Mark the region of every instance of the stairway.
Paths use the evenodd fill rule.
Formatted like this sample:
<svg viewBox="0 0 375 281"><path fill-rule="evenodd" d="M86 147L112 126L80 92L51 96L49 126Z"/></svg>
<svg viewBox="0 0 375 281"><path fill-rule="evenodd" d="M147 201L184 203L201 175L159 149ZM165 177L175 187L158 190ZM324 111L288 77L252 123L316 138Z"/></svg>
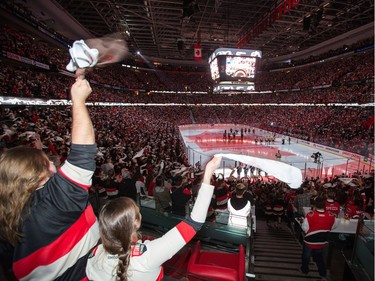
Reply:
<svg viewBox="0 0 375 281"><path fill-rule="evenodd" d="M265 220L259 220L257 217L257 225L256 232L254 236L254 266L255 280L270 281L311 281L320 280L316 265L311 260L310 267L310 271L308 275L298 272L301 264L302 247L293 235L285 223L283 223L280 229L276 229L268 227Z"/></svg>

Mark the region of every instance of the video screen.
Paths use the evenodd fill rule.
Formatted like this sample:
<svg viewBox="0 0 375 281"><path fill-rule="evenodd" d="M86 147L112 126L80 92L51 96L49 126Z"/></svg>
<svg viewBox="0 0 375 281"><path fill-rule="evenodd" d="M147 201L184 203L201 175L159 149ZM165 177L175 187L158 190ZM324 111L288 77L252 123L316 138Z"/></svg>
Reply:
<svg viewBox="0 0 375 281"><path fill-rule="evenodd" d="M225 70L227 78L231 80L233 79L238 80L254 80L255 76L256 68L256 57L231 56L226 56L226 65Z"/></svg>
<svg viewBox="0 0 375 281"><path fill-rule="evenodd" d="M216 58L212 60L210 64L210 68L211 76L213 80L216 80L220 78L219 72L218 61L217 63L217 58Z"/></svg>

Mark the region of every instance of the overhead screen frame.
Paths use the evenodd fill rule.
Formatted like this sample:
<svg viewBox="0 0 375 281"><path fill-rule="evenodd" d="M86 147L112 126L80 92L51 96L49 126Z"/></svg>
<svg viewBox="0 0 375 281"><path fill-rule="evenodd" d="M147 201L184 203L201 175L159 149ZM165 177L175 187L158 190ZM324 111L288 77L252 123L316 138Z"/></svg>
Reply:
<svg viewBox="0 0 375 281"><path fill-rule="evenodd" d="M246 81L255 82L255 74L258 63L258 59L262 58L262 51L258 50L245 49L225 48L220 48L215 50L208 60L210 67L211 76L213 80L217 82L224 81ZM241 69L241 72L232 69L230 73L228 67L230 61L236 61L237 64L241 64L241 57L243 61L248 61L248 65L253 64L255 65L251 67L248 66Z"/></svg>

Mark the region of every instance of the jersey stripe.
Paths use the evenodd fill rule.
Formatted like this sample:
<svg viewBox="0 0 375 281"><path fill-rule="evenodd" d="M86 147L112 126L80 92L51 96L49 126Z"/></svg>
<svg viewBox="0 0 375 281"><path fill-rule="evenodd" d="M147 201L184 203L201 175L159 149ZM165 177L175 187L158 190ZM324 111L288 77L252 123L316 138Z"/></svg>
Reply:
<svg viewBox="0 0 375 281"><path fill-rule="evenodd" d="M93 247L97 241L89 241L88 245L79 245L87 242L87 240L95 240L98 236L98 228L95 215L90 204L85 211L81 215L79 219L64 233L56 240L50 244L38 250L26 257L20 260L14 262L13 267L17 278L20 279L24 278L30 274L35 268L35 263L42 266L48 266L56 262L61 262L63 261L72 265L76 262L76 258L70 262L63 257L71 251L77 251L77 260L81 255L85 255L89 249ZM59 265L60 268L62 266L67 268L71 265L65 264L67 265ZM41 273L39 269L37 272Z"/></svg>
<svg viewBox="0 0 375 281"><path fill-rule="evenodd" d="M156 281L162 281L163 277L164 277L164 273L163 266L160 267L160 272L158 277L157 277Z"/></svg>
<svg viewBox="0 0 375 281"><path fill-rule="evenodd" d="M92 182L91 180L93 172L92 171L83 169L73 165L66 161L63 166L59 169L59 172L66 178L70 181L83 188L87 191L90 187Z"/></svg>
<svg viewBox="0 0 375 281"><path fill-rule="evenodd" d="M185 242L186 243L187 243L195 236L196 232L193 227L188 224L185 222L180 222L176 227L180 233L183 238Z"/></svg>

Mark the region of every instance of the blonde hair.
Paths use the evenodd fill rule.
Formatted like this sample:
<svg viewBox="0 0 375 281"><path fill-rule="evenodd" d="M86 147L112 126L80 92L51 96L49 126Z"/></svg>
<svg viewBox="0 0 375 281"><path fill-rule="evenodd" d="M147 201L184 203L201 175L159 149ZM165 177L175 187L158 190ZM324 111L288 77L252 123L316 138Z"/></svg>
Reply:
<svg viewBox="0 0 375 281"><path fill-rule="evenodd" d="M24 209L32 194L41 184L44 180L50 176L49 165L49 160L46 154L42 151L35 148L25 147L17 147L4 151L0 156L0 238L10 242L14 247L19 240L22 233L19 232L19 226Z"/></svg>
<svg viewBox="0 0 375 281"><path fill-rule="evenodd" d="M133 199L126 197L121 197L112 200L105 205L100 212L99 217L99 227L101 240L104 248L109 254L118 255L119 260L116 272L117 276L117 280L125 281L128 280L127 276L127 272L129 265L131 253L131 248L132 242L137 236L137 232L141 224L141 216L139 208Z"/></svg>

